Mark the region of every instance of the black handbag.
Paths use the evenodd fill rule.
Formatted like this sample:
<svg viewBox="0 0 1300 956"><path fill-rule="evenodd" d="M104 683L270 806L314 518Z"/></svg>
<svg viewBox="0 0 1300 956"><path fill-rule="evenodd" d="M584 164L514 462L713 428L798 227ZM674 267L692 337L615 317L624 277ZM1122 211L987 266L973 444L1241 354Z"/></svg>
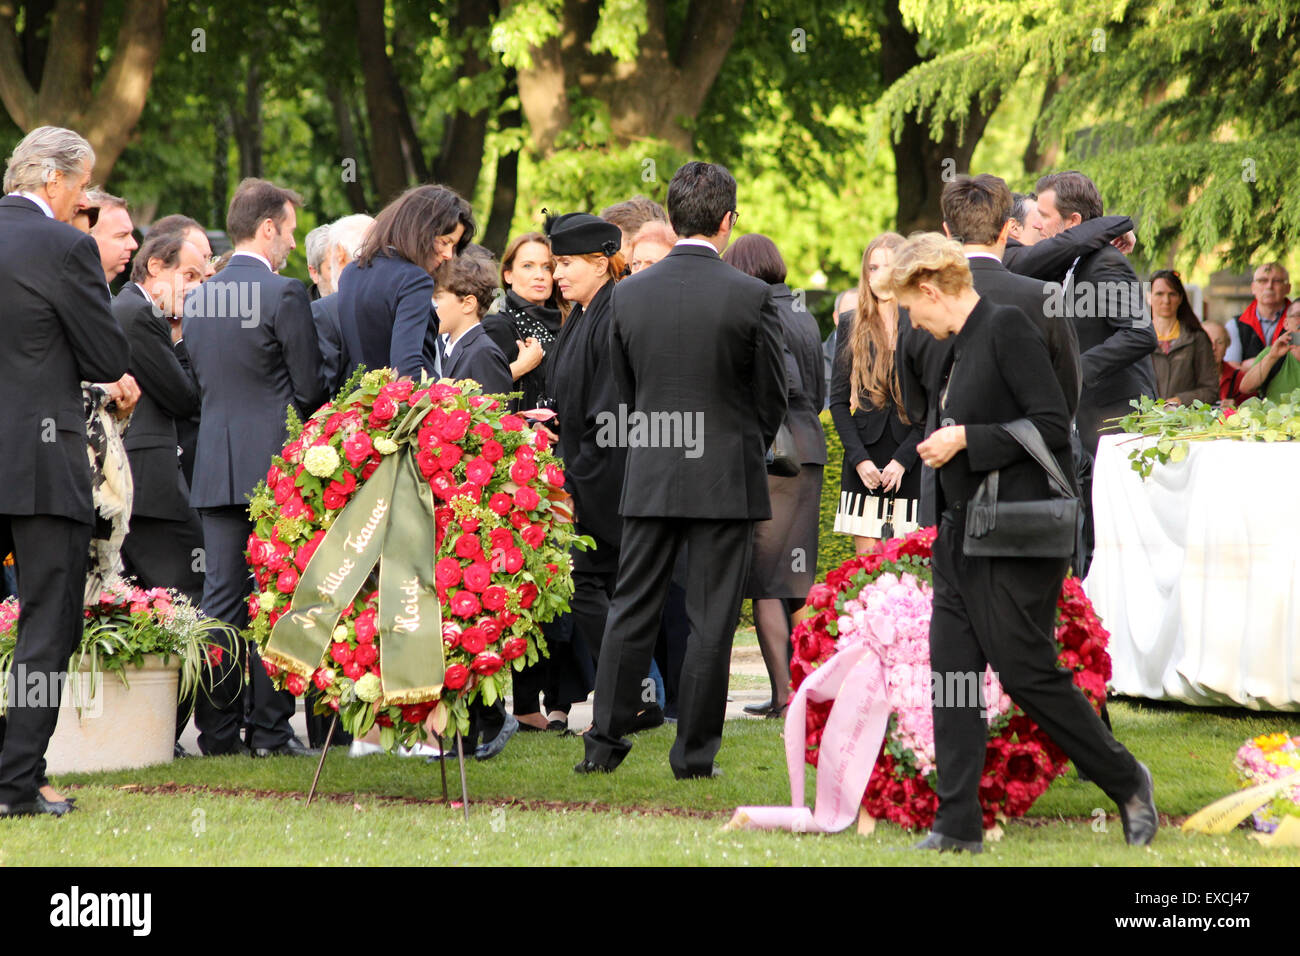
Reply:
<svg viewBox="0 0 1300 956"><path fill-rule="evenodd" d="M787 424L783 421L780 425L772 443L766 454L766 470L769 475L781 477L795 477L800 473L801 465L795 446L792 433Z"/></svg>
<svg viewBox="0 0 1300 956"><path fill-rule="evenodd" d="M1051 497L1041 500L1017 501L998 501L999 470L990 472L967 505L963 550L967 556L1067 558L1075 555L1083 515L1080 501L1070 483L1047 448L1037 428L1026 418L1001 425L1047 473Z"/></svg>

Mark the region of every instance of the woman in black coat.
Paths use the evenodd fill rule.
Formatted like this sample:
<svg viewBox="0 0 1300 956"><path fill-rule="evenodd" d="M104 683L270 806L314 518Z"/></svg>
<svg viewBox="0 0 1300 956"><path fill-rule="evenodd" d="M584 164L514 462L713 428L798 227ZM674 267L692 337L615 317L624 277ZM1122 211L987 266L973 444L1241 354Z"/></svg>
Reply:
<svg viewBox="0 0 1300 956"><path fill-rule="evenodd" d="M505 291L500 310L482 319L483 329L502 351L510 365L512 376L523 396L510 402L513 411L553 407L553 401L546 389L544 360L559 334L562 324L560 312L555 306L553 259L545 235L533 232L520 235L509 243L501 263L501 277Z"/></svg>
<svg viewBox="0 0 1300 956"><path fill-rule="evenodd" d="M933 608L930 633L931 666L938 687L981 687L986 664L992 667L1006 693L1067 753L1082 775L1097 783L1119 806L1126 839L1133 844L1149 843L1158 827L1150 774L1112 735L1067 671L1058 669L1054 614L1069 558L967 556L963 548L967 505L990 471L999 471L998 501L1044 500L1050 494L1046 472L1002 425L1025 418L1033 425L1068 479L1071 474L1070 417L1042 335L1020 309L992 305L975 294L965 253L958 243L932 232L911 237L897 252L888 281L913 326L941 339L953 337L953 359L937 395L926 395L942 425L916 449L924 462L937 470L939 527L933 550ZM982 813L978 797L987 741L987 728L978 693L933 701L939 805L932 831L917 849L980 851L982 847Z"/></svg>
<svg viewBox="0 0 1300 956"><path fill-rule="evenodd" d="M826 455L825 436L817 413L826 399L820 336L817 325L808 310L796 310L793 294L785 282L787 270L776 244L763 234L749 234L732 243L722 258L739 270L768 282L782 321L787 379L787 423L802 467L794 477L767 476L773 518L755 523L751 563L744 596L752 599L757 636L771 684L771 698L766 704L745 706L746 712L782 718L788 700L790 679L788 650L792 625L790 611L801 607L816 577L820 499Z"/></svg>
<svg viewBox="0 0 1300 956"><path fill-rule="evenodd" d="M921 477L915 449L922 435L922 423L909 421L904 411L896 366L897 302L881 283L890 266L893 252L904 241L897 233L885 233L871 241L863 256L857 308L851 322L840 321L836 337L836 353L830 391L830 411L844 449L840 499L833 530L853 535L857 553L867 552L880 538L901 536L917 528Z"/></svg>

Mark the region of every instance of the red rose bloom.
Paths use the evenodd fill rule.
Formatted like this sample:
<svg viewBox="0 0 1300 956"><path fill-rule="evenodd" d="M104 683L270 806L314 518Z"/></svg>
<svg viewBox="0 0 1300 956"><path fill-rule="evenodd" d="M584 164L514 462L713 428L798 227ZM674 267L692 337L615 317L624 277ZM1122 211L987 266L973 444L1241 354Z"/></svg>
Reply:
<svg viewBox="0 0 1300 956"><path fill-rule="evenodd" d="M485 609L491 611L498 611L504 608L506 604L507 592L505 588L499 585L493 585L482 591L482 604Z"/></svg>
<svg viewBox="0 0 1300 956"><path fill-rule="evenodd" d="M358 646L354 653L354 662L363 667L368 667L378 659L379 653L375 645L371 643L365 643Z"/></svg>
<svg viewBox="0 0 1300 956"><path fill-rule="evenodd" d="M515 492L514 499L516 505L523 511L531 511L537 508L540 502L540 498L536 491L531 488L526 486L520 488Z"/></svg>
<svg viewBox="0 0 1300 956"><path fill-rule="evenodd" d="M454 550L457 556L464 559L471 560L479 557L482 553L481 543L477 534L463 534L455 541Z"/></svg>
<svg viewBox="0 0 1300 956"><path fill-rule="evenodd" d="M445 672L444 679L444 687L448 689L456 690L464 687L469 677L469 669L463 665L459 664L455 664L448 667Z"/></svg>
<svg viewBox="0 0 1300 956"><path fill-rule="evenodd" d="M292 593L298 584L299 578L298 572L292 568L288 568L280 573L276 580L276 587L283 593L288 594Z"/></svg>
<svg viewBox="0 0 1300 956"><path fill-rule="evenodd" d="M502 429L506 431L521 431L527 426L523 418L512 414L508 414L501 417L500 422Z"/></svg>
<svg viewBox="0 0 1300 956"><path fill-rule="evenodd" d="M358 643L363 644L370 644L374 639L377 633L377 608L371 607L362 612L355 620L354 626Z"/></svg>
<svg viewBox="0 0 1300 956"><path fill-rule="evenodd" d="M494 472L494 466L481 457L476 457L468 462L466 469L467 481L485 488L491 482Z"/></svg>
<svg viewBox="0 0 1300 956"><path fill-rule="evenodd" d="M512 480L521 485L525 485L536 477L538 472L534 461L525 459L519 459L510 467L510 473Z"/></svg>
<svg viewBox="0 0 1300 956"><path fill-rule="evenodd" d="M371 460L361 469L361 477L363 481L368 480L378 468L380 463L378 460Z"/></svg>
<svg viewBox="0 0 1300 956"><path fill-rule="evenodd" d="M489 462L494 463L500 460L504 455L504 448L499 442L491 438L491 430L489 426L489 434L485 436L488 440L484 442L481 452L482 457Z"/></svg>
<svg viewBox="0 0 1300 956"><path fill-rule="evenodd" d="M373 451L373 446L369 434L363 431L344 441L343 446L345 456L350 465L355 469L367 460Z"/></svg>
<svg viewBox="0 0 1300 956"><path fill-rule="evenodd" d="M494 528L489 533L490 548L494 554L499 551L504 551L514 545L514 536L511 530L507 528Z"/></svg>
<svg viewBox="0 0 1300 956"><path fill-rule="evenodd" d="M510 511L513 506L513 500L510 495L503 492L496 492L489 498L488 505L489 509L499 515L504 516Z"/></svg>
<svg viewBox="0 0 1300 956"><path fill-rule="evenodd" d="M442 500L447 500L451 497L455 487L454 483L449 475L445 472L437 472L429 481L430 486L436 497Z"/></svg>
<svg viewBox="0 0 1300 956"><path fill-rule="evenodd" d="M312 675L313 682L318 689L323 691L327 689L334 681L335 676L332 670L321 668L317 668Z"/></svg>
<svg viewBox="0 0 1300 956"><path fill-rule="evenodd" d="M440 436L447 442L460 442L465 436L471 420L471 414L468 410L456 409L449 412L439 431Z"/></svg>
<svg viewBox="0 0 1300 956"><path fill-rule="evenodd" d="M526 544L535 549L539 548L545 540L545 530L540 524L532 524L521 530L521 537Z"/></svg>
<svg viewBox="0 0 1300 956"><path fill-rule="evenodd" d="M490 585L491 573L487 566L480 562L475 562L464 569L463 575L465 587L474 592L481 592Z"/></svg>
<svg viewBox="0 0 1300 956"><path fill-rule="evenodd" d="M274 464L268 470L266 478L268 487L274 490L283 474Z"/></svg>
<svg viewBox="0 0 1300 956"><path fill-rule="evenodd" d="M553 463L546 464L545 474L546 482L554 488L561 488L564 484L565 480L565 476L562 470Z"/></svg>
<svg viewBox="0 0 1300 956"><path fill-rule="evenodd" d="M502 647L502 651L501 655L505 661L509 661L524 655L527 651L527 642L524 638L514 637L506 641Z"/></svg>
<svg viewBox="0 0 1300 956"><path fill-rule="evenodd" d="M518 591L520 602L520 606L525 609L531 608L538 594L538 587L532 582L526 581L519 586Z"/></svg>
<svg viewBox="0 0 1300 956"><path fill-rule="evenodd" d="M529 524L530 520L528 516L525 512L518 510L514 510L509 514L508 519L509 523L516 529L521 529Z"/></svg>
<svg viewBox="0 0 1300 956"><path fill-rule="evenodd" d="M381 428L387 425L396 414L398 407L396 402L382 392L375 398L368 421L369 427Z"/></svg>
<svg viewBox="0 0 1300 956"><path fill-rule="evenodd" d="M485 440L493 438L494 432L491 424L487 422L480 422L471 429L471 432L480 438ZM475 407L479 407L482 403L482 399L476 396L469 401Z"/></svg>
<svg viewBox="0 0 1300 956"><path fill-rule="evenodd" d="M467 590L459 590L451 599L450 605L452 613L461 618L469 618L478 614L480 610L480 603L476 595Z"/></svg>
<svg viewBox="0 0 1300 956"><path fill-rule="evenodd" d="M342 666L343 671L345 676L352 680L359 680L365 673L365 668L354 661L350 661Z"/></svg>
<svg viewBox="0 0 1300 956"><path fill-rule="evenodd" d="M835 593L833 589L825 584L814 584L809 591L807 598L808 604L819 609L828 607L835 602Z"/></svg>
<svg viewBox="0 0 1300 956"><path fill-rule="evenodd" d="M263 657L262 662L264 669L269 677L274 678L280 673L279 667L264 658Z"/></svg>
<svg viewBox="0 0 1300 956"><path fill-rule="evenodd" d="M447 557L438 561L435 566L435 579L438 586L444 588L450 588L461 582L461 567L457 558Z"/></svg>
<svg viewBox="0 0 1300 956"><path fill-rule="evenodd" d="M286 676L285 683L285 689L296 697L300 697L306 692L306 682L302 676L296 673L291 673Z"/></svg>
<svg viewBox="0 0 1300 956"><path fill-rule="evenodd" d="M417 464L422 476L426 479L430 479L441 469L437 458L433 452L427 449L417 452L416 457Z"/></svg>
<svg viewBox="0 0 1300 956"><path fill-rule="evenodd" d="M498 654L487 652L477 655L471 663L471 668L474 672L484 676L488 676L495 673L503 666L504 662Z"/></svg>
<svg viewBox="0 0 1300 956"><path fill-rule="evenodd" d="M507 573L513 574L519 571L523 566L525 562L523 552L518 548L512 547L505 550L505 557L504 566Z"/></svg>
<svg viewBox="0 0 1300 956"><path fill-rule="evenodd" d="M484 634L488 644L496 643L500 638L503 632L503 625L497 618L489 618L480 619L478 626Z"/></svg>
<svg viewBox="0 0 1300 956"><path fill-rule="evenodd" d="M335 510L343 507L356 489L356 478L352 472L345 470L343 481L334 480L329 483L324 492L323 497L326 509Z"/></svg>
<svg viewBox="0 0 1300 956"><path fill-rule="evenodd" d="M483 651L487 643L487 636L480 627L472 626L464 630L460 637L460 645L468 654L477 655Z"/></svg>
<svg viewBox="0 0 1300 956"><path fill-rule="evenodd" d="M305 570L307 565L323 540L326 534L325 530L319 529L309 541L300 546L294 558L294 562L300 571Z"/></svg>
<svg viewBox="0 0 1300 956"><path fill-rule="evenodd" d="M390 398L395 402L399 402L406 401L411 395L414 389L414 384L410 381L396 381L388 383L381 387L378 395Z"/></svg>
<svg viewBox="0 0 1300 956"><path fill-rule="evenodd" d="M330 657L337 663L341 665L345 665L353 660L353 656L351 646L344 642L333 642L330 647Z"/></svg>

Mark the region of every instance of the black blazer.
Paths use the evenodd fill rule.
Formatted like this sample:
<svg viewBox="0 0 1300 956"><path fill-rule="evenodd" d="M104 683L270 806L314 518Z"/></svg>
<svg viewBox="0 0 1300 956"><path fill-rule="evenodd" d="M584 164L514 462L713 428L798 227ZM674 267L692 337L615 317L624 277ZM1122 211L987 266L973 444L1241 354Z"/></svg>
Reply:
<svg viewBox="0 0 1300 956"><path fill-rule="evenodd" d="M322 361L322 376L326 397L332 399L345 380L342 374L342 337L339 314L339 294L337 293L317 298L311 302L311 310Z"/></svg>
<svg viewBox="0 0 1300 956"><path fill-rule="evenodd" d="M50 219L33 201L17 196L0 197L0 338L4 343L0 355L0 515L56 515L87 523L94 521L81 381L115 382L127 371L129 356L128 341L110 312L110 300L95 240L67 224Z"/></svg>
<svg viewBox="0 0 1300 956"><path fill-rule="evenodd" d="M180 468L176 419L186 419L198 413L200 406L198 387L188 362L179 360L187 348L183 341L173 345L169 323L135 282L127 284L112 302L113 314L123 328L131 347L130 370L142 392L124 437L134 485L132 515L171 520L187 520L191 515L188 486Z"/></svg>
<svg viewBox="0 0 1300 956"><path fill-rule="evenodd" d="M514 388L508 364L500 350L488 336L481 324L476 324L464 333L454 345L443 369L443 376L452 379L471 379L479 383L486 394L509 394Z"/></svg>
<svg viewBox="0 0 1300 956"><path fill-rule="evenodd" d="M1081 372L1078 341L1070 319L1047 314L1049 295L1042 282L1012 273L999 261L988 257L976 256L969 259L975 291L983 298L987 298L994 305L1014 306L1028 316L1044 337L1054 371L1063 393L1069 413L1072 419L1078 408L1081 384Z"/></svg>
<svg viewBox="0 0 1300 956"><path fill-rule="evenodd" d="M632 517L688 517L714 519L768 519L771 515L765 455L788 409L781 319L769 285L724 263L714 250L693 244L676 245L656 266L622 281L613 290L610 353L618 393L630 412L645 415L660 438L678 439L675 447L630 447L619 513ZM680 433L673 432L673 422L680 422ZM687 422L694 431L687 442Z"/></svg>
<svg viewBox="0 0 1300 956"><path fill-rule="evenodd" d="M276 275L264 263L251 256L236 254L222 271L194 290L186 301L183 335L200 390L202 407L191 497L193 508L242 506L286 441L285 416L290 403L304 419L325 401L319 347L306 289L300 281ZM251 314L241 314L244 305L252 306ZM239 310L229 308L232 301L240 302Z"/></svg>
<svg viewBox="0 0 1300 956"><path fill-rule="evenodd" d="M596 551L573 551L575 570L616 572L622 525L618 510L628 452L625 445L600 433L612 416L617 421L619 400L611 366L610 349L611 294L615 284L611 279L597 293L586 308L575 307L564 322L547 366L547 390L554 397L558 428L558 444L566 476L565 487L573 497L576 529L597 539Z"/></svg>
<svg viewBox="0 0 1300 956"><path fill-rule="evenodd" d="M1018 308L995 305L981 297L959 334L953 336L953 360L948 377L946 401L938 402L939 420L965 426L967 447L938 469L940 491L939 512L951 503L968 502L990 470L1000 469L999 500L1030 500L1048 497L1047 475L1015 439L996 425L1021 418L1030 418L1067 476L1073 473L1069 442L1070 418L1041 333Z"/></svg>
<svg viewBox="0 0 1300 956"><path fill-rule="evenodd" d="M816 321L807 310L795 310L793 293L784 282L771 286L773 300L781 317L785 344L785 360L788 366L793 365L794 371L787 394L787 421L801 464L825 465L827 458L825 434L818 416L826 401L827 387L823 365L822 344Z"/></svg>
<svg viewBox="0 0 1300 956"><path fill-rule="evenodd" d="M1084 303L1076 294L1092 289L1095 306L1088 315L1074 316L1083 376L1081 404L1094 408L1125 402L1143 395L1155 395L1155 378L1151 354L1158 346L1158 341L1137 276L1125 257L1113 247L1108 245L1083 257L1075 268L1063 296L1064 302Z"/></svg>
<svg viewBox="0 0 1300 956"><path fill-rule="evenodd" d="M1081 223L1028 247L1013 239L1009 239L1003 255L1003 263L1009 270L1018 274L1049 281L1060 281L1077 258L1105 247L1114 239L1134 229L1133 221L1127 216L1101 216Z"/></svg>
<svg viewBox="0 0 1300 956"><path fill-rule="evenodd" d="M926 420L924 413L918 417L909 416L909 423L903 423L898 409L891 400L882 408L875 408L864 393L860 398L859 409L850 412L852 357L850 345L856 313L845 313L838 326L836 338L836 352L830 392L830 411L845 452L846 467L852 468L869 459L879 468L885 467L891 459L898 461L906 471L911 471L919 460L916 448L922 438L922 427ZM895 367L900 361L899 345L901 339L896 342Z"/></svg>
<svg viewBox="0 0 1300 956"><path fill-rule="evenodd" d="M439 322L432 304L434 281L424 269L396 255L379 255L364 267L357 261L350 263L340 275L338 309L343 348L341 376L346 380L361 363L369 369L392 367L401 375L420 381L422 370L434 377L439 366Z"/></svg>
<svg viewBox="0 0 1300 956"><path fill-rule="evenodd" d="M511 406L514 410L526 410L553 407L554 401L546 389L547 366L562 325L558 309L529 303L507 288L500 312L485 316L481 323L486 333L499 348L509 364L519 357L517 342L532 337L537 339L544 349L542 363L516 380L514 388L522 392L521 398L512 401Z"/></svg>

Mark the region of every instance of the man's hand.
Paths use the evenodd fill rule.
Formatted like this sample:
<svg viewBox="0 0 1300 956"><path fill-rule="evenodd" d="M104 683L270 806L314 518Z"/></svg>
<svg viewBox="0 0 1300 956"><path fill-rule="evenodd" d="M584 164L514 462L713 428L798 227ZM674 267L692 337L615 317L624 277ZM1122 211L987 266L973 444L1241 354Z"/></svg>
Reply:
<svg viewBox="0 0 1300 956"><path fill-rule="evenodd" d="M1136 245L1136 234L1131 230L1128 232L1112 240L1111 244L1124 255L1128 255L1132 252Z"/></svg>
<svg viewBox="0 0 1300 956"><path fill-rule="evenodd" d="M103 385L108 395L116 403L119 417L123 418L130 414L141 396L141 391L135 379L130 374L126 374L116 382Z"/></svg>

